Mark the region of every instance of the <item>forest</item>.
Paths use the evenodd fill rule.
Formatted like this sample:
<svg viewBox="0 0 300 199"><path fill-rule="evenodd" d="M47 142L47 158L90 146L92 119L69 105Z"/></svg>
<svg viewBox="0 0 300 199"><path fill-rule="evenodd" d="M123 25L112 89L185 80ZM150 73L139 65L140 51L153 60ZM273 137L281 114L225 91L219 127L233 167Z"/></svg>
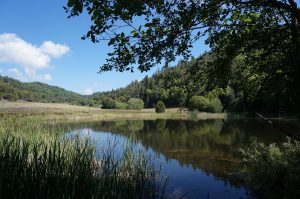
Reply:
<svg viewBox="0 0 300 199"><path fill-rule="evenodd" d="M292 113L291 104L287 95L287 83L282 76L282 71L278 69L274 74L267 74L262 71L258 71L255 65L250 65L245 63L246 56L239 55L231 62L228 74L221 81L215 76L214 65L218 64L214 53L208 52L197 58L192 58L188 61L181 61L175 66L165 67L150 77L147 76L140 81L134 81L126 87L106 92L99 92L92 95L93 100L109 101L114 100L116 105L113 108L123 107L118 105L126 102L131 98L139 98L143 100L145 107L149 108L154 107L158 101L163 101L167 107L186 107L192 109L197 108L197 101L203 101L206 106L200 107L200 111L217 112L253 112L276 113L280 112L285 113ZM274 91L274 87L279 88ZM282 81L274 81L280 79Z"/></svg>
<svg viewBox="0 0 300 199"><path fill-rule="evenodd" d="M56 86L51 86L44 83L39 82L35 82L25 83L9 77L4 77L0 76L0 99L4 99L9 101L13 101L20 100L31 102L58 103L66 103L78 105L89 105L89 101L86 97L81 95L64 89Z"/></svg>
<svg viewBox="0 0 300 199"><path fill-rule="evenodd" d="M182 104L188 105L193 96L199 96L192 101L197 101L200 109L214 98L216 104L215 96L206 96L211 92L215 93L217 89L233 90L234 106L229 106L221 94L217 94L225 109L271 112L289 112L294 111L299 117L300 109L300 80L299 76L300 34L300 11L297 2L290 0L268 1L229 1L225 0L207 1L160 1L156 2L140 1L132 1L128 2L107 0L100 3L95 0L88 0L82 1L72 0L64 7L69 18L80 16L85 10L90 17L92 25L81 38L95 43L107 41L108 46L112 47L104 64L100 65L99 73L114 70L121 72L126 71L147 71L158 64L162 64L166 67L179 56L185 61L179 65L191 65L178 73L170 69L160 75L166 77L165 87L160 89L164 82L157 73L152 81L159 86L155 88L149 87L147 78L143 80L144 87L137 88L145 91L134 94L144 99L146 106L152 106L159 97L169 106ZM191 49L196 47L195 42L202 38L210 50L191 62L187 62L192 55ZM179 96L176 100L172 99L173 94ZM138 23L137 18L143 19L143 23ZM133 83L127 88L130 88L137 83ZM174 78L172 73L180 77ZM124 92L121 88L117 93ZM177 85L172 87L168 83ZM207 100L199 97L204 96ZM180 76L184 74L187 78Z"/></svg>

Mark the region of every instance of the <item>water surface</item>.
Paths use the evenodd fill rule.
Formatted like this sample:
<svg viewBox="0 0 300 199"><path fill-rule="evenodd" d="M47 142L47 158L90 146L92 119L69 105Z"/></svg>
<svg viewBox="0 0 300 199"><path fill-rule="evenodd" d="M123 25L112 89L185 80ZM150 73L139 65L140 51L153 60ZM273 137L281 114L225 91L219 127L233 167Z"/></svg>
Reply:
<svg viewBox="0 0 300 199"><path fill-rule="evenodd" d="M122 153L124 142L125 144L132 134L137 141L136 148L144 150L153 157L153 162L157 167L161 167L161 175L168 177L169 182L167 191L171 194L185 194L187 198L247 198L248 192L239 171L244 168L239 158L238 153L239 149L249 142L253 137L267 144L275 142L278 143L284 141L286 136L278 129L271 126L263 120L253 119L225 120L216 120L192 121L174 120L166 120L146 121L140 120L118 121L108 121L81 123L71 124L71 130L66 135L80 134L82 136L88 136L95 140L98 155L100 155L101 149L108 144L108 140L119 143L115 149L118 153ZM294 122L281 120L278 120L274 122L288 130L295 130L297 127Z"/></svg>

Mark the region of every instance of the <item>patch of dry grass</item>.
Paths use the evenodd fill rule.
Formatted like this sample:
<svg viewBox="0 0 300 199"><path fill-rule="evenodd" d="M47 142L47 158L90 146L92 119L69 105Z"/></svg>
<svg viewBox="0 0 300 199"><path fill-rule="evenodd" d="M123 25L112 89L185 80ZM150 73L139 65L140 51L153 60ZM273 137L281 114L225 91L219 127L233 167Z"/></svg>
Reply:
<svg viewBox="0 0 300 199"><path fill-rule="evenodd" d="M32 117L41 116L46 119L65 120L79 121L86 120L112 120L125 119L129 120L142 119L146 120L165 119L188 119L188 111L182 111L180 112L178 108L172 108L166 109L165 113L156 113L154 109L130 110L103 109L99 108L78 106L66 104L50 103L21 102L14 102L0 101L0 117L4 117L8 115L20 117ZM206 119L210 119L225 118L227 114L221 113L198 113L197 118L202 120Z"/></svg>

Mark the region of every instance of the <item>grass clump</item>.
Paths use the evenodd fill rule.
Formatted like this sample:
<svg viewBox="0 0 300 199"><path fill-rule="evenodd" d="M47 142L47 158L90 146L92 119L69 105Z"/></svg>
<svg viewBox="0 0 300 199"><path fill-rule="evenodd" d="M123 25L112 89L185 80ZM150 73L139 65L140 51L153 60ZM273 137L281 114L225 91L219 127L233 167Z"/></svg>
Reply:
<svg viewBox="0 0 300 199"><path fill-rule="evenodd" d="M12 119L5 119L0 121L0 198L158 198L158 173L150 163L148 158L142 153L134 153L132 146L132 142L128 143L124 152L121 156L117 158L112 147L101 154L100 158L96 159L95 148L92 142L88 139L83 139L77 136L69 138L62 137L63 130L54 125L44 124L40 122L31 120L20 121Z"/></svg>
<svg viewBox="0 0 300 199"><path fill-rule="evenodd" d="M254 192L255 196L259 198L300 198L300 143L297 141L293 141L289 140L286 142L280 145L273 144L269 145L265 145L256 141L257 140L252 140L250 144L242 151L243 159L247 166L247 171L250 177L250 183L251 187Z"/></svg>
<svg viewBox="0 0 300 199"><path fill-rule="evenodd" d="M198 110L192 110L194 111L189 111L188 114L188 120L197 120L198 118Z"/></svg>
<svg viewBox="0 0 300 199"><path fill-rule="evenodd" d="M87 142L82 143L78 140L73 142L53 140L47 143L43 141L34 143L20 137L12 136L6 133L0 140L0 190L0 195L4 198L73 198L79 196L90 198L94 195L95 191L93 190L97 184L97 180L94 176L98 166L93 159L93 150Z"/></svg>

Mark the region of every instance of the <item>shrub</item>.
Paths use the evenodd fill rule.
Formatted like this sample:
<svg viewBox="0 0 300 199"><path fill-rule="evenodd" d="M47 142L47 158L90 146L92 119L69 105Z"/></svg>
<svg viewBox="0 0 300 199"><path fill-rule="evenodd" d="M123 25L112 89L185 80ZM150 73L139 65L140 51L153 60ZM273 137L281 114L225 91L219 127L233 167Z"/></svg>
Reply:
<svg viewBox="0 0 300 199"><path fill-rule="evenodd" d="M208 112L217 113L223 112L222 111L223 107L221 102L219 98L212 98L209 102L207 109Z"/></svg>
<svg viewBox="0 0 300 199"><path fill-rule="evenodd" d="M144 104L143 100L142 100L138 98L132 98L128 100L128 109L135 110L140 110L144 108Z"/></svg>
<svg viewBox="0 0 300 199"><path fill-rule="evenodd" d="M190 100L188 106L188 107L190 110L207 111L209 103L209 100L206 98L202 96L193 96Z"/></svg>
<svg viewBox="0 0 300 199"><path fill-rule="evenodd" d="M121 96L116 99L117 101L126 103L128 101L125 96Z"/></svg>
<svg viewBox="0 0 300 199"><path fill-rule="evenodd" d="M128 105L127 103L116 101L116 109L127 109Z"/></svg>
<svg viewBox="0 0 300 199"><path fill-rule="evenodd" d="M289 141L281 145L277 145L273 144L267 146L254 140L252 140L250 144L242 151L243 162L247 165L247 172L250 177L250 184L253 191L255 195L259 198L300 198L300 143L297 141Z"/></svg>
<svg viewBox="0 0 300 199"><path fill-rule="evenodd" d="M102 109L115 109L117 105L116 106L116 101L111 98L107 97L106 97L102 99Z"/></svg>
<svg viewBox="0 0 300 199"><path fill-rule="evenodd" d="M166 108L164 103L162 101L158 101L155 107L156 114L157 113L161 113L165 112L165 108Z"/></svg>

